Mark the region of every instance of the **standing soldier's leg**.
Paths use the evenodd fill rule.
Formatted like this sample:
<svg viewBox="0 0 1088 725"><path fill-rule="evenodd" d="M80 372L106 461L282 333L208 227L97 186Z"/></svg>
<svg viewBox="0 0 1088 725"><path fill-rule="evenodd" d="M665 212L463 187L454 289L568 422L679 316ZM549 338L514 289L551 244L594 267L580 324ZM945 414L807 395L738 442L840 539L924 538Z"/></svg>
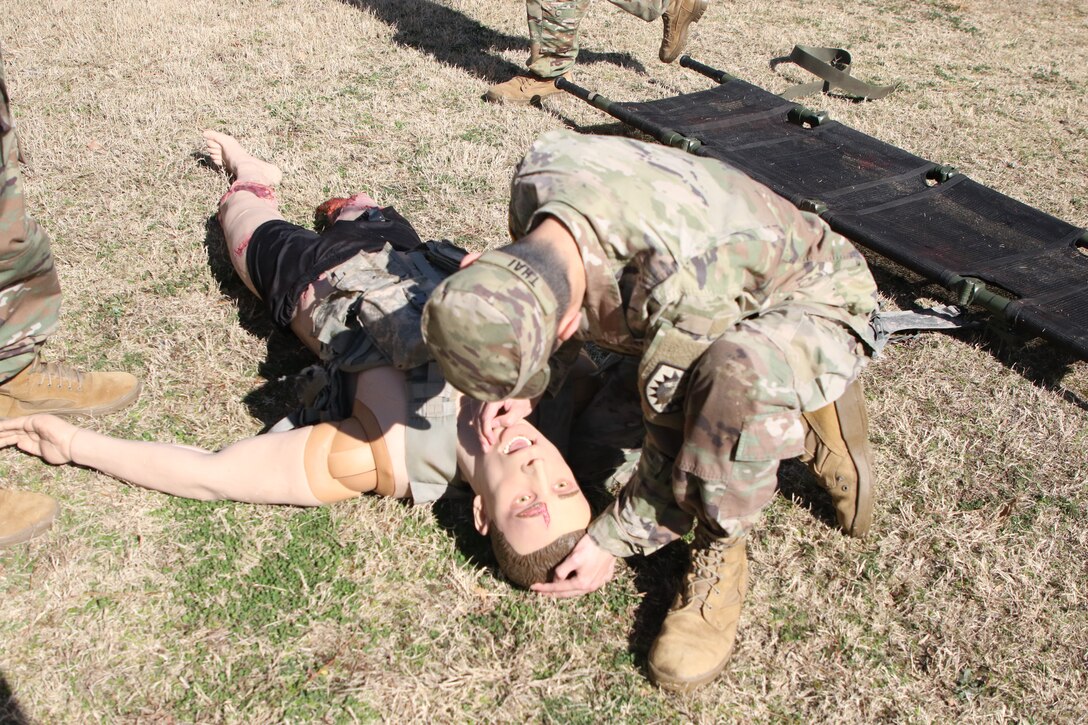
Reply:
<svg viewBox="0 0 1088 725"><path fill-rule="evenodd" d="M589 7L589 0L525 0L530 40L530 56L527 63L529 74L516 76L509 80L491 87L484 95L486 101L527 104L560 92L555 83L557 78L569 75L576 61L579 50L578 32L579 26ZM664 62L671 62L679 56L686 44L690 25L700 19L710 0L608 0L615 6L646 21L663 20L663 37L658 57Z"/></svg>
<svg viewBox="0 0 1088 725"><path fill-rule="evenodd" d="M589 7L590 0L525 0L530 41L530 56L527 62L529 74L516 76L508 81L492 86L485 94L484 99L490 102L504 102L527 104L541 98L561 92L555 85L555 79L568 73L575 63L578 53L578 28Z"/></svg>
<svg viewBox="0 0 1088 725"><path fill-rule="evenodd" d="M83 373L61 364L41 362L38 353L48 335L56 326L60 303L60 290L46 233L26 212L20 175L20 154L0 65L0 225L0 388L0 417L12 417L36 413L81 414L93 415L114 411L134 402L139 392L139 381L127 373Z"/></svg>
<svg viewBox="0 0 1088 725"><path fill-rule="evenodd" d="M664 25L662 42L659 53L659 57L662 62L671 63L682 53L687 44L688 34L690 26L701 18L709 4L709 0L670 0L663 16Z"/></svg>
<svg viewBox="0 0 1088 725"><path fill-rule="evenodd" d="M709 4L709 0L609 0L612 4L629 13L649 22L661 18L663 22L663 35L659 53L660 60L666 63L672 62L680 55L687 43L688 31L691 24L697 22L701 18Z"/></svg>
<svg viewBox="0 0 1088 725"><path fill-rule="evenodd" d="M46 232L26 214L19 168L21 160L1 64L0 67L0 186L0 380L8 380L28 366L35 358L38 350L56 326L60 307L61 293Z"/></svg>
<svg viewBox="0 0 1088 725"><path fill-rule="evenodd" d="M19 168L21 162L3 69L0 58L0 418L41 412L93 414L115 410L135 400L140 383L128 373L82 373L55 363L43 363L37 356L47 337L56 327L60 304L60 289L46 233L25 211ZM0 490L0 547L12 545L37 535L50 526L58 509L54 500L42 494Z"/></svg>

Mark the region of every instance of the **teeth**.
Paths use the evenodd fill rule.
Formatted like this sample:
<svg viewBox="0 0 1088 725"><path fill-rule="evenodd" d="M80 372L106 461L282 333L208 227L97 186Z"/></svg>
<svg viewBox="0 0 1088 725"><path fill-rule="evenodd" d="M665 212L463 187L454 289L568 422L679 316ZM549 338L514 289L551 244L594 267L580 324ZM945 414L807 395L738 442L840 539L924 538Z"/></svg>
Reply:
<svg viewBox="0 0 1088 725"><path fill-rule="evenodd" d="M514 436L502 449L502 454L508 454L513 450L519 450L523 448L526 448L532 445L532 441L524 436Z"/></svg>

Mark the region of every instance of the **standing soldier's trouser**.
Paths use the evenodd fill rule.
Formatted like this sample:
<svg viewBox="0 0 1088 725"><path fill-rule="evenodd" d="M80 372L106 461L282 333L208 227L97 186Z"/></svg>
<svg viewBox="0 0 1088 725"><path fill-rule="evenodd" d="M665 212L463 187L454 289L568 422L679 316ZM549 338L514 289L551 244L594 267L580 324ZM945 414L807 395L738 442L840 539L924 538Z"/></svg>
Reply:
<svg viewBox="0 0 1088 725"><path fill-rule="evenodd" d="M526 6L530 40L530 55L527 65L531 73L542 78L555 78L568 71L575 63L579 51L578 28L590 5L590 0L526 0ZM668 0L609 0L613 5L648 22L657 20L668 6Z"/></svg>
<svg viewBox="0 0 1088 725"><path fill-rule="evenodd" d="M776 491L779 460L798 456L804 451L804 433L800 418L802 412L816 410L838 399L868 361L864 347L846 327L832 321L788 309L743 322L715 342L693 366L684 405L684 432L672 473L672 493L679 508L722 536L746 535Z"/></svg>
<svg viewBox="0 0 1088 725"><path fill-rule="evenodd" d="M9 105L9 100L0 58L0 382L6 381L27 366L57 324L61 297L59 282L54 266L48 237L44 230L26 214L21 180L19 174L20 156Z"/></svg>

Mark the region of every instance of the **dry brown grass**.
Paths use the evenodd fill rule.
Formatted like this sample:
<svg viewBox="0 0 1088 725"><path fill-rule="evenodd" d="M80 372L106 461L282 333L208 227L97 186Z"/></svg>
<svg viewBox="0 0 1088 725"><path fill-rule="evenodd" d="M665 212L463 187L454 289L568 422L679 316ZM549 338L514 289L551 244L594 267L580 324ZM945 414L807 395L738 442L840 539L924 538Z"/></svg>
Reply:
<svg viewBox="0 0 1088 725"><path fill-rule="evenodd" d="M514 721L1084 721L1088 638L1085 589L1088 367L1056 349L992 332L920 338L892 348L866 374L881 485L875 531L864 543L847 540L826 527L827 511L796 466L786 466L787 496L775 502L751 547L753 583L734 660L725 677L691 698L658 693L644 678L645 654L682 555L672 550L623 571L609 589L576 602L554 603L512 591L482 568L458 508L432 512L369 499L321 512L184 504L78 469L51 469L11 450L0 454L4 486L47 491L64 509L52 535L0 556L0 671L26 718L45 722L357 720ZM426 236L445 236L478 249L504 240L508 178L520 154L540 131L565 125L616 132L610 121L570 97L549 100L546 111L483 105L477 97L525 58L521 0L249 0L213 2L23 0L5 3L0 37L21 135L28 152L27 187L32 210L50 231L67 298L61 329L48 350L92 368L128 368L146 381L138 406L92 425L121 435L182 440L212 448L257 431L287 403L280 377L302 366L307 357L269 325L224 270L218 228L209 222L224 179L197 162L200 128L224 129L284 169L283 210L300 222L326 197L362 189L396 204ZM766 66L796 43L847 46L863 79L905 81L902 90L876 103L821 102L836 118L927 158L950 164L1010 195L1082 226L1088 224L1086 96L1088 8L1072 0L1006 4L978 0L757 2L714 2L692 38L693 56L775 91L789 83ZM585 25L579 81L617 99L634 100L707 87L704 78L655 61L659 31L598 2ZM877 266L882 288L893 305L936 293ZM255 596L283 563L304 572L305 583Z"/></svg>

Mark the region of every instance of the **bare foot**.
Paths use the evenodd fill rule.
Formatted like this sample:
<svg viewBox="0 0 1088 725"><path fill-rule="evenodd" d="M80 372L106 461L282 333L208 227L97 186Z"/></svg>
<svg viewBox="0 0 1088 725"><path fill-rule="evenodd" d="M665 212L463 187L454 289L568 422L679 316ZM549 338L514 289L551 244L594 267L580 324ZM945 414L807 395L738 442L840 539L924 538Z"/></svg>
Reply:
<svg viewBox="0 0 1088 725"><path fill-rule="evenodd" d="M207 146L208 153L213 162L239 181L250 181L272 186L277 186L282 179L282 171L274 165L256 158L243 149L236 139L230 135L206 129L202 134Z"/></svg>

